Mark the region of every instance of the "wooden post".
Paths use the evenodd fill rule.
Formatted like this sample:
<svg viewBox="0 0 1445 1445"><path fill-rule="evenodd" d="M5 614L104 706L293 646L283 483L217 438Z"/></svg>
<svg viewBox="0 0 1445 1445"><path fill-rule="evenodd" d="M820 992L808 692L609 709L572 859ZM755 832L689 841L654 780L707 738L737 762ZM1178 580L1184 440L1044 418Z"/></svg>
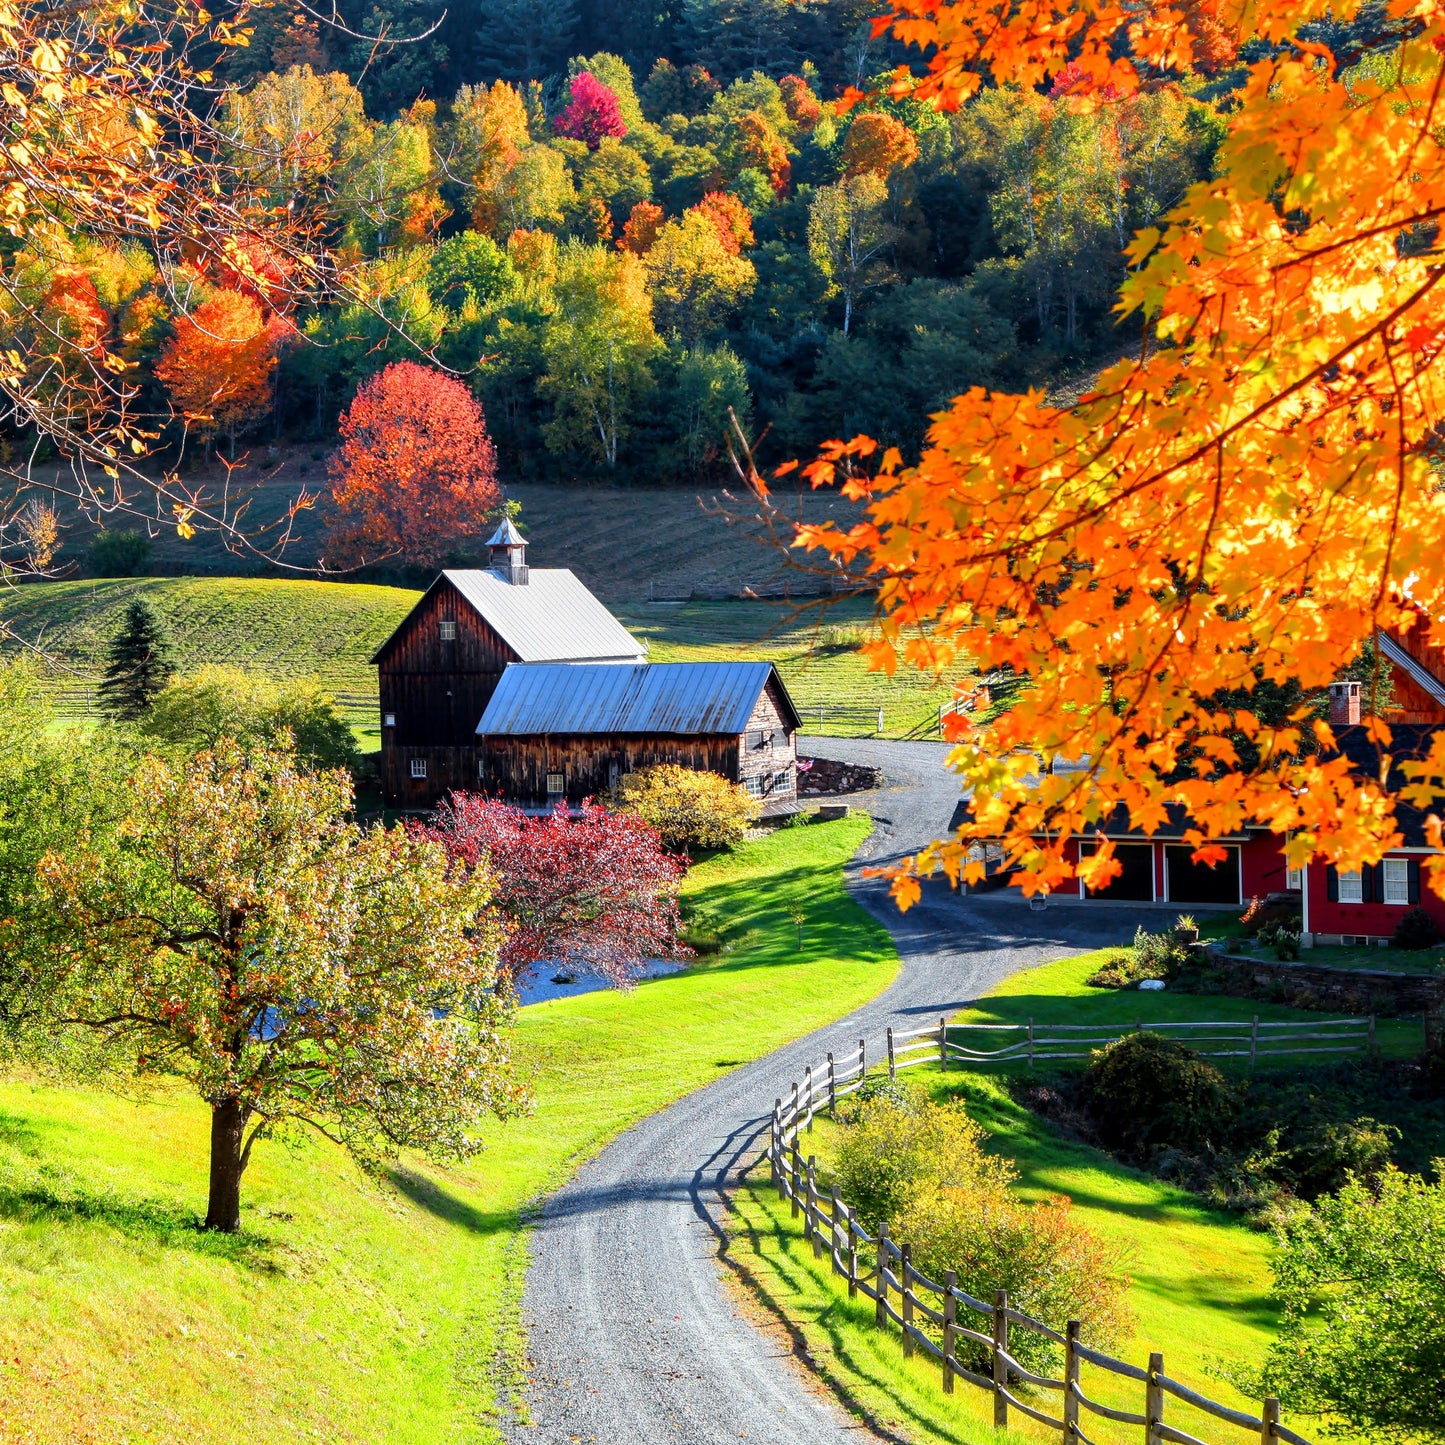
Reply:
<svg viewBox="0 0 1445 1445"><path fill-rule="evenodd" d="M1368 1021L1368 1052L1373 1057L1377 1053L1376 1030L1376 1015L1370 1014Z"/></svg>
<svg viewBox="0 0 1445 1445"><path fill-rule="evenodd" d="M1261 1445L1277 1445L1278 1438L1275 1427L1279 1424L1280 1407L1278 1398L1266 1396L1263 1402L1261 1437Z"/></svg>
<svg viewBox="0 0 1445 1445"><path fill-rule="evenodd" d="M1062 1417L1064 1445L1072 1445L1078 1434L1078 1422L1079 1406L1077 1390L1080 1370L1080 1362L1077 1349L1080 1324L1076 1319L1066 1323L1063 1405Z"/></svg>
<svg viewBox="0 0 1445 1445"><path fill-rule="evenodd" d="M912 1288L911 1247L910 1243L904 1243L901 1248L901 1260L900 1264L901 1280L903 1287L901 1301L903 1340L903 1353L906 1359L914 1354L914 1342L909 1331L913 1321L914 1313L913 1309L914 1297Z"/></svg>
<svg viewBox="0 0 1445 1445"><path fill-rule="evenodd" d="M952 1394L954 1389L954 1370L956 1346L956 1316L957 1304L954 1294L956 1286L956 1271L946 1270L944 1277L945 1291L943 1305L944 1324L943 1329L943 1386L945 1393Z"/></svg>
<svg viewBox="0 0 1445 1445"><path fill-rule="evenodd" d="M875 1323L880 1327L886 1327L887 1321L886 1300L888 1289L885 1274L888 1264L888 1247L887 1226L885 1222L880 1225L877 1247L878 1270L875 1309Z"/></svg>
<svg viewBox="0 0 1445 1445"><path fill-rule="evenodd" d="M1164 1445L1157 1427L1163 1423L1165 1398L1163 1387L1157 1383L1157 1378L1164 1373L1164 1363L1162 1354L1154 1353L1149 1356L1148 1374L1149 1378L1146 1390L1146 1445Z"/></svg>
<svg viewBox="0 0 1445 1445"><path fill-rule="evenodd" d="M944 1017L939 1018L939 1044L940 1066L946 1070L948 1064L946 1030L946 1021Z"/></svg>
<svg viewBox="0 0 1445 1445"><path fill-rule="evenodd" d="M791 1106L793 1133L796 1138L800 1108L800 1097L798 1084L794 1081L791 1086L792 1092Z"/></svg>
<svg viewBox="0 0 1445 1445"><path fill-rule="evenodd" d="M780 1154L781 1146L781 1112L782 1102L780 1097L776 1099L772 1118L771 1141L769 1153L772 1182L775 1190L780 1190L781 1184Z"/></svg>
<svg viewBox="0 0 1445 1445"><path fill-rule="evenodd" d="M811 1133L813 1129L813 1111L814 1093L812 1066L808 1064L805 1068L805 1079L807 1106L807 1130Z"/></svg>
<svg viewBox="0 0 1445 1445"><path fill-rule="evenodd" d="M852 1209L846 1206L848 1274L849 1298L856 1298L858 1289L858 1243L856 1219Z"/></svg>
<svg viewBox="0 0 1445 1445"><path fill-rule="evenodd" d="M831 1051L827 1055L828 1103L830 1116L836 1117L836 1075L833 1055Z"/></svg>
<svg viewBox="0 0 1445 1445"><path fill-rule="evenodd" d="M800 1211L802 1188L804 1173L801 1154L798 1148L795 1135L791 1148L791 1172L793 1188L792 1195L792 1217L796 1219Z"/></svg>
<svg viewBox="0 0 1445 1445"><path fill-rule="evenodd" d="M1252 1070L1256 1064L1259 1033L1259 1017L1256 1013L1252 1019L1249 1061L1249 1066Z"/></svg>
<svg viewBox="0 0 1445 1445"><path fill-rule="evenodd" d="M877 721L877 731L880 736L884 730L884 710L881 705L878 710Z"/></svg>
<svg viewBox="0 0 1445 1445"><path fill-rule="evenodd" d="M866 1076L866 1043L864 1039L860 1038L858 1045L859 1077L860 1083Z"/></svg>
<svg viewBox="0 0 1445 1445"><path fill-rule="evenodd" d="M1033 1016L1029 1016L1027 1026L1027 1054L1028 1065L1031 1071L1034 1064L1034 1023Z"/></svg>
<svg viewBox="0 0 1445 1445"><path fill-rule="evenodd" d="M896 1081L896 1067L894 1047L893 1031L891 1027L887 1029L886 1037L888 1064L890 1081Z"/></svg>
<svg viewBox="0 0 1445 1445"><path fill-rule="evenodd" d="M1008 1403L1000 1392L1007 1387L1008 1371L1001 1352L1007 1350L1009 1335L1006 1292L1000 1289L995 1292L993 1316L993 1340L994 1424L996 1428L1006 1428L1008 1423Z"/></svg>
<svg viewBox="0 0 1445 1445"><path fill-rule="evenodd" d="M836 1182L831 1188L830 1202L831 1206L831 1218L829 1232L829 1255L831 1267L836 1271L837 1267L836 1258L840 1248L839 1230L841 1222L846 1221L847 1213L840 1196Z"/></svg>
<svg viewBox="0 0 1445 1445"><path fill-rule="evenodd" d="M807 1165L807 1200L809 1228L806 1232L812 1242L815 1259L821 1257L822 1249L820 1233L818 1226L818 1200L816 1176L816 1156L810 1154Z"/></svg>

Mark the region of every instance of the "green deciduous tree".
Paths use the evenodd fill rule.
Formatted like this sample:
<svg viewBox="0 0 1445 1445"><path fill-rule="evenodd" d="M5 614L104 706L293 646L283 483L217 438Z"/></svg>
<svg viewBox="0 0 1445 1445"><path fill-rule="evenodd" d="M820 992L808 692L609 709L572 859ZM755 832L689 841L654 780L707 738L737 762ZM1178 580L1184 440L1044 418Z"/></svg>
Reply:
<svg viewBox="0 0 1445 1445"><path fill-rule="evenodd" d="M344 773L305 774L287 754L244 755L230 743L175 767L155 757L144 761L130 783L126 816L108 842L80 840L45 857L40 872L53 923L29 954L28 999L11 1022L34 1059L98 1073L169 1074L184 1078L211 1109L209 1228L232 1232L240 1228L240 1184L256 1140L307 1126L346 1146L365 1167L375 1168L405 1147L439 1158L465 1157L478 1147L475 1128L488 1113L510 1114L520 1102L506 1065L507 994L496 991L498 934L486 910L491 887L485 871L454 872L439 846L393 828L362 829L349 822L351 783Z"/></svg>
<svg viewBox="0 0 1445 1445"><path fill-rule="evenodd" d="M165 686L175 671L168 634L159 614L147 597L136 597L128 604L121 629L110 643L106 673L100 689L101 704L118 719L135 722L146 714L154 698Z"/></svg>
<svg viewBox="0 0 1445 1445"><path fill-rule="evenodd" d="M751 292L758 276L751 262L724 243L712 215L696 209L663 226L645 258L657 323L662 332L675 335L687 346L693 345L708 331L719 325Z"/></svg>
<svg viewBox="0 0 1445 1445"><path fill-rule="evenodd" d="M843 332L847 336L857 302L867 289L883 278L886 252L898 233L887 215L887 187L878 175L866 172L818 189L810 202L807 230L808 248L815 265L844 303Z"/></svg>

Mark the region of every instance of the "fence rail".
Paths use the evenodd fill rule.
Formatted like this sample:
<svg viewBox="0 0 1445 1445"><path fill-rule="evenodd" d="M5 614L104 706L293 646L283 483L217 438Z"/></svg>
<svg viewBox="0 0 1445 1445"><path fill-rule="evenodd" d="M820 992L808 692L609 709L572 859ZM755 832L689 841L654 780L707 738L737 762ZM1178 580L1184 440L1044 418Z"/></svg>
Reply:
<svg viewBox="0 0 1445 1445"><path fill-rule="evenodd" d="M98 684L69 684L47 689L47 694L59 715L66 717L98 715L104 711ZM375 724L379 714L379 699L376 693L331 690L322 685L322 689L332 697L341 713L351 719L365 718Z"/></svg>
<svg viewBox="0 0 1445 1445"><path fill-rule="evenodd" d="M1010 1305L1006 1292L998 1290L990 1304L961 1290L952 1270L936 1281L913 1266L910 1245L889 1239L886 1223L870 1235L834 1185L825 1197L818 1184L816 1155L802 1156L798 1140L822 1109L835 1114L838 1100L862 1088L870 1069L866 1042L860 1038L855 1051L805 1068L802 1081L773 1106L767 1154L773 1186L790 1205L817 1260L828 1255L832 1272L846 1280L850 1299L861 1295L874 1301L875 1323L882 1330L897 1329L905 1358L921 1351L940 1365L944 1392L952 1394L958 1379L992 1395L994 1426L1007 1427L1011 1409L1061 1434L1063 1445L1093 1445L1080 1426L1081 1412L1144 1430L1144 1445L1207 1445L1198 1435L1166 1421L1166 1400L1173 1399L1216 1420L1255 1434L1261 1445L1311 1445L1311 1441L1280 1423L1278 1399L1265 1397L1259 1416L1213 1401L1166 1374L1163 1355L1151 1352L1146 1369L1082 1344L1079 1321L1068 1321L1061 1332ZM1001 1052L980 1055L954 1043L949 1035L966 1030L1027 1031L1026 1046L1046 1036L1033 1025L949 1025L940 1017L937 1026L887 1031L883 1059L890 1078L912 1064L956 1060L974 1065L999 1059ZM1042 1375L1028 1369L1010 1348L1014 1330L1023 1330L1063 1348L1061 1377ZM1099 1401L1083 1390L1084 1366L1143 1387L1142 1410L1131 1410ZM1257 1044L1263 1030L1297 1030L1290 1038L1362 1020L1328 1020L1321 1024L1260 1024L1257 1018L1246 1026L1206 1023L1150 1026L1157 1031L1178 1034L1191 1029L1244 1029ZM1104 1031L1085 1025L1048 1025L1052 1036L1080 1042ZM1374 1020L1368 1020L1369 1044L1373 1044ZM1056 1398L1056 1414L1042 1407ZM1287 1048L1275 1052L1311 1052Z"/></svg>
<svg viewBox="0 0 1445 1445"><path fill-rule="evenodd" d="M824 732L829 722L850 724L875 723L873 730L880 734L885 730L885 712L882 706L874 707L867 705L823 703L811 704L799 704L798 709L804 731L813 731Z"/></svg>

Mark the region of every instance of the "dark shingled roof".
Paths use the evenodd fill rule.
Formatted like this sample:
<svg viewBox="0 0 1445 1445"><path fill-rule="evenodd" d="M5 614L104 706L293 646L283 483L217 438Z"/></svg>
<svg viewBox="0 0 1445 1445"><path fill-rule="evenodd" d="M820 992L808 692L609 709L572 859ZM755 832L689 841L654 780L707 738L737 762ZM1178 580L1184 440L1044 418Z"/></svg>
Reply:
<svg viewBox="0 0 1445 1445"><path fill-rule="evenodd" d="M795 729L799 724L798 714L771 662L666 664L516 663L507 666L476 730L482 736L622 734L737 735L743 732L762 692L771 680L776 682L785 715Z"/></svg>

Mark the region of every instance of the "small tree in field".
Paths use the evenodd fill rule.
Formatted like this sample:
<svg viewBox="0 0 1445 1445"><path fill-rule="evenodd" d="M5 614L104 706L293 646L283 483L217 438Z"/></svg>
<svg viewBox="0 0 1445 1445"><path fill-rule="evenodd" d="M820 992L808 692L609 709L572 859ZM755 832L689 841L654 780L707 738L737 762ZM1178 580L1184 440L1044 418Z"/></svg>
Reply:
<svg viewBox="0 0 1445 1445"><path fill-rule="evenodd" d="M656 831L640 818L585 803L575 817L560 809L548 817L532 818L516 807L475 795L457 793L440 805L434 825L412 825L415 835L433 839L470 870L484 865L494 878L494 905L513 925L501 952L502 967L516 980L541 961L552 961L595 974L616 985L628 982L648 960L687 952L679 942L678 885L686 866L665 851Z"/></svg>
<svg viewBox="0 0 1445 1445"><path fill-rule="evenodd" d="M357 564L390 556L431 567L466 539L478 536L501 496L496 481L496 458L481 406L466 386L435 369L410 362L396 362L362 384L339 424L343 447L331 458L334 562Z"/></svg>
<svg viewBox="0 0 1445 1445"><path fill-rule="evenodd" d="M654 828L666 846L679 851L691 848L716 849L731 847L739 841L759 810L756 800L742 788L716 773L695 770L671 764L663 764L624 776L612 797L612 805L623 812L634 814Z"/></svg>
<svg viewBox="0 0 1445 1445"><path fill-rule="evenodd" d="M187 1079L211 1109L209 1228L233 1232L240 1226L240 1183L257 1139L308 1125L346 1147L372 1169L403 1147L441 1158L465 1157L478 1147L473 1131L488 1112L506 1116L520 1104L507 1067L508 991L496 989L499 934L487 910L492 885L486 869L453 870L438 844L400 829L361 829L349 822L351 783L343 772L307 775L284 752L243 755L230 742L175 767L148 757L130 781L128 809L110 844L83 842L42 859L39 878L50 909L50 937L33 939L25 1009L8 1020L38 1064L95 1072L167 1073Z"/></svg>
<svg viewBox="0 0 1445 1445"><path fill-rule="evenodd" d="M138 596L128 605L122 627L110 645L105 676L99 690L102 705L120 720L134 722L146 715L155 696L163 690L175 671L169 640L159 613L148 599Z"/></svg>

